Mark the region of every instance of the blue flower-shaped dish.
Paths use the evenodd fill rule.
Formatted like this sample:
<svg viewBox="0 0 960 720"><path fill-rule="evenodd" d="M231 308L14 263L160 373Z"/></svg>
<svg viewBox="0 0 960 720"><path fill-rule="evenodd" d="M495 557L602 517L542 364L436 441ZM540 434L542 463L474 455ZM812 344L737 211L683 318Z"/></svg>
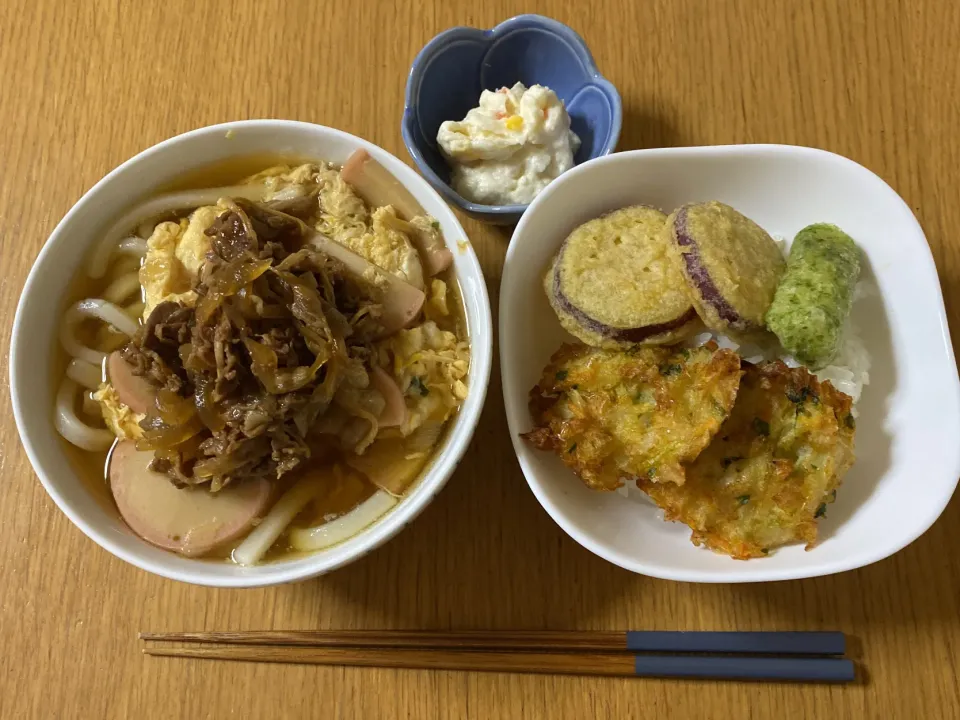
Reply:
<svg viewBox="0 0 960 720"><path fill-rule="evenodd" d="M405 145L423 176L450 203L475 218L495 224L509 224L517 221L526 208L526 204L495 206L472 203L461 197L449 185L450 171L435 142L442 121L462 119L471 108L477 106L482 89L493 90L520 82L528 86L539 84L553 89L564 103L571 118L572 129L583 141L574 159L577 164L611 153L615 148L621 130L622 110L620 97L614 86L601 76L583 39L567 25L539 15L520 15L503 22L491 30L456 27L437 35L422 49L413 62L407 83L402 130Z"/></svg>

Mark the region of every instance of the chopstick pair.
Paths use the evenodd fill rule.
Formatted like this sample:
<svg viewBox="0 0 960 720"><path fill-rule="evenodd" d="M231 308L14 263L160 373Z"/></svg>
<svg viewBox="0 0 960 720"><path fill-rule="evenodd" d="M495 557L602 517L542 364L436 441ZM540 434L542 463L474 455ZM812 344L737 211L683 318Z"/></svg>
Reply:
<svg viewBox="0 0 960 720"><path fill-rule="evenodd" d="M140 640L222 644L229 647L145 647L143 652L148 655L227 660L394 668L641 677L794 681L799 682L851 682L856 672L852 661L841 656L845 651L845 636L839 632L666 632L644 631L612 632L517 631L280 631L140 633Z"/></svg>

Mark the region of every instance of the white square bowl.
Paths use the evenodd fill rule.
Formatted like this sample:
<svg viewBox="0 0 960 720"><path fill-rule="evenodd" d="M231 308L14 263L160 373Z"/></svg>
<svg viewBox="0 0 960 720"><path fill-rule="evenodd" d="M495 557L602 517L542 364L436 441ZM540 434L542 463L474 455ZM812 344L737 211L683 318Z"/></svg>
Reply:
<svg viewBox="0 0 960 720"><path fill-rule="evenodd" d="M949 501L960 474L960 386L937 272L922 230L905 202L879 177L849 159L821 150L779 144L643 150L620 153L588 162L559 177L533 202L517 227L507 254L501 285L499 331L503 390L509 428L521 468L539 502L570 536L597 555L634 572L669 579L698 582L754 582L819 576L864 566L897 552L929 529ZM571 229L608 211L633 204L649 204L667 212L684 203L717 199L738 209L774 235L790 239L807 224L826 221L840 226L858 242L867 257L863 276L880 290L856 302L852 316L872 357L871 378L858 405L857 458L820 526L820 542L808 552L800 545L783 548L765 558L741 562L692 545L686 525L664 522L659 510L642 500L589 490L553 455L534 450L518 437L533 426L526 399L552 352L573 339L562 330L542 291L541 278L549 261Z"/></svg>

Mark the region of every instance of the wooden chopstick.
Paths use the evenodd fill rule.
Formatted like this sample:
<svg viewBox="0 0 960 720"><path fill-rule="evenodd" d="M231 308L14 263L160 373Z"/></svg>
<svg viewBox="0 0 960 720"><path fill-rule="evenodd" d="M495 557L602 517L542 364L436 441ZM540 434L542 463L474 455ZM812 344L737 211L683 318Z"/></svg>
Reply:
<svg viewBox="0 0 960 720"><path fill-rule="evenodd" d="M577 653L568 654L527 652L515 653L431 649L377 648L245 647L228 647L200 647L146 648L142 651L147 655L203 659L389 668L453 670L470 671L607 676L794 681L799 682L848 682L854 679L854 664L845 658L648 655Z"/></svg>
<svg viewBox="0 0 960 720"><path fill-rule="evenodd" d="M324 648L420 648L476 650L595 652L686 652L803 655L842 655L845 651L845 638L842 632L669 632L647 631L608 632L572 631L500 631L478 630L443 631L356 630L352 631L276 631L140 633L140 639L151 641L204 642L237 645L276 645Z"/></svg>

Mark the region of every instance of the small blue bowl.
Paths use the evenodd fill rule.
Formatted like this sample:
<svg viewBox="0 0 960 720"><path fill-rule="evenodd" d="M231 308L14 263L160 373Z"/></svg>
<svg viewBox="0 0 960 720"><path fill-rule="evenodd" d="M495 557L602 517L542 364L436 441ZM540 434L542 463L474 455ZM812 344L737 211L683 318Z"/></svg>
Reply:
<svg viewBox="0 0 960 720"><path fill-rule="evenodd" d="M538 84L552 88L564 103L571 118L572 129L583 141L574 159L576 164L611 153L615 148L621 130L622 108L619 93L599 72L583 39L567 25L539 15L528 14L514 17L489 30L464 27L455 27L437 35L419 53L414 61L407 81L402 133L406 147L423 176L450 203L476 219L495 224L515 224L528 205L482 205L465 200L449 186L450 170L436 143L439 126L446 120L461 120L478 102L483 89L493 90L520 82L528 86Z"/></svg>

